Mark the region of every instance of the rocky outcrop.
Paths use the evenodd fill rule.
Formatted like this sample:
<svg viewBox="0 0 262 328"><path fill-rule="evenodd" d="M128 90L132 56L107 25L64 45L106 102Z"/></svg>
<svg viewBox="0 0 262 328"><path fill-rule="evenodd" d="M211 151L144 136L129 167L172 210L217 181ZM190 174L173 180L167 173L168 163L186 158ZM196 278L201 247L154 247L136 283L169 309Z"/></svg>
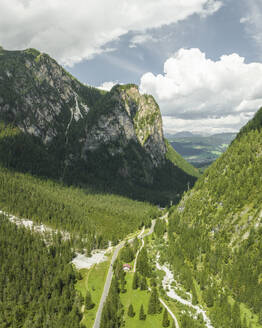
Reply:
<svg viewBox="0 0 262 328"><path fill-rule="evenodd" d="M30 166L29 172L38 174L40 160L38 165L26 165L36 143L37 152L33 158L43 158L52 163L52 169L45 166L40 169L44 175L56 177L65 181L83 183L100 180L111 186L115 182L121 185L123 178L127 186L151 186L158 180L156 190L161 183L165 189L164 177L168 175L169 185L174 186L170 174L174 176L175 182L182 177L178 189L183 191L189 176L169 162L166 171L167 157L167 151L163 135L162 120L159 108L152 96L140 94L137 86L132 84L114 86L110 92L105 92L82 84L69 74L54 60L47 55L33 49L22 51L6 51L0 48L0 122L14 126L22 133L29 144L26 163L23 167L23 171ZM19 150L21 162L26 146L21 145L16 131L16 147L7 162L19 169L20 163L9 159ZM10 144L6 139L2 148ZM8 139L13 134L9 131ZM34 139L29 140L30 136Z"/></svg>
<svg viewBox="0 0 262 328"><path fill-rule="evenodd" d="M108 145L113 144L117 141L118 147L111 147L110 150L113 157L117 153L123 153L124 149L131 140L137 143L151 158L153 167L157 167L164 163L166 149L163 135L162 120L159 108L153 97L145 95L140 95L137 85L130 85L122 86L118 85L111 90L110 96L113 101L113 108L108 112L100 116L97 121L87 133L85 142L84 151L98 149L103 143Z"/></svg>

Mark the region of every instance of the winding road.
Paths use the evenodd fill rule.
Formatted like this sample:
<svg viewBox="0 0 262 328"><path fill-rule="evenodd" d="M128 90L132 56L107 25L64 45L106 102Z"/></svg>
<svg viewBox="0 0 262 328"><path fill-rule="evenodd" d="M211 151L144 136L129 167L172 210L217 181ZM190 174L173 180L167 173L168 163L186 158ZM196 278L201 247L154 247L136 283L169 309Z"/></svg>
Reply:
<svg viewBox="0 0 262 328"><path fill-rule="evenodd" d="M118 256L118 255L120 251L124 246L126 241L122 241L115 249L113 254L105 283L104 288L100 301L98 309L96 314L96 318L94 323L93 328L99 328L100 326L102 312L105 301L109 292L110 287L113 276L113 265ZM152 222L150 229L147 233L143 235L144 231L144 226L138 237L138 238L142 240L142 245L137 253L134 267L135 269L136 265L137 257L144 244L143 238L153 233L155 224L156 223L156 219L155 218ZM134 240L135 237L133 237L128 240L129 244L130 243Z"/></svg>
<svg viewBox="0 0 262 328"><path fill-rule="evenodd" d="M111 283L113 276L113 265L118 256L118 255L120 251L124 246L126 241L122 241L115 249L111 260L104 288L96 315L95 321L93 327L94 328L100 328L101 317L104 304L108 295L111 284ZM144 232L144 226L143 228L138 236L139 240L140 238L142 242L142 244L136 255L135 261L134 264L134 273L136 269L136 266L137 258L144 245L144 238L150 235L154 232L154 228L156 223L156 219L155 218L152 222L150 229L145 235ZM179 328L179 325L177 319L173 313L162 299L161 298L159 299L162 304L167 310L174 321L176 326L176 328ZM166 219L168 214L166 214L159 219ZM133 237L128 240L129 243L133 241L135 237Z"/></svg>
<svg viewBox="0 0 262 328"><path fill-rule="evenodd" d="M98 309L96 314L96 318L94 323L93 328L99 328L100 326L102 312L105 301L109 292L110 287L113 276L113 265L118 256L118 255L120 251L124 246L126 241L122 241L115 249L111 260L104 288L100 301ZM155 224L156 223L156 219L151 221L152 222L150 230L144 235L143 236L144 231L144 227L138 236L142 241L142 245L141 250L144 244L143 238L153 233ZM130 243L136 238L134 237L133 237L128 240L128 243ZM137 257L136 255L135 263L136 263ZM137 256L139 252L140 251L138 251Z"/></svg>

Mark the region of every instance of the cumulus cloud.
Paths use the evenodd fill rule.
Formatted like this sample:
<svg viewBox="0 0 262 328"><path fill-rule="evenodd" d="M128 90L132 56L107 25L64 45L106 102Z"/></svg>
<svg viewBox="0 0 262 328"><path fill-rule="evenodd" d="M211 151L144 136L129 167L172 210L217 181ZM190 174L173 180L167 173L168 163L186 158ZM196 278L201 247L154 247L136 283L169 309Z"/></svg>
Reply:
<svg viewBox="0 0 262 328"><path fill-rule="evenodd" d="M0 0L0 44L8 49L18 49L30 47L34 47L46 52L53 56L63 64L71 65L84 59L109 50L106 46L110 41L115 40L130 31L143 32L151 28L156 28L183 20L194 14L205 16L216 12L221 6L221 0L189 0L185 1L169 0L120 0L101 0L97 1L89 0L44 0Z"/></svg>
<svg viewBox="0 0 262 328"><path fill-rule="evenodd" d="M147 73L142 76L140 86L141 92L154 95L159 104L163 115L168 117L164 120L171 130L170 123L174 124L173 129L177 126L178 131L184 130L186 126L196 129L209 128L218 130L223 128L236 130L242 126L262 104L262 63L254 63L246 64L244 59L237 54L225 55L221 57L217 62L207 58L205 54L198 49L180 49L175 55L167 60L164 65L164 74L155 75L151 73Z"/></svg>
<svg viewBox="0 0 262 328"><path fill-rule="evenodd" d="M109 81L107 82L103 82L99 87L98 85L98 89L100 89L106 91L110 91L114 85L118 84L118 82Z"/></svg>

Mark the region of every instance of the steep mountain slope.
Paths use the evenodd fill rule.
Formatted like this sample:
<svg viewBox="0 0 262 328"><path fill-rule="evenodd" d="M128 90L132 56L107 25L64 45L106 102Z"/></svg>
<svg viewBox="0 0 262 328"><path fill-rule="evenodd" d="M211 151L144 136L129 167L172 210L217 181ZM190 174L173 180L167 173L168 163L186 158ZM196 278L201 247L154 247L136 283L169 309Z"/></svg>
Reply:
<svg viewBox="0 0 262 328"><path fill-rule="evenodd" d="M162 120L159 108L153 97L140 94L136 85L115 86L110 92L103 92L97 89L83 85L69 74L50 57L33 49L22 51L6 51L0 48L0 119L2 123L0 147L2 151L1 161L3 165L25 172L60 179L67 183L71 183L100 185L102 189L128 194L138 198L163 201L176 200L185 189L186 185L194 183L195 178L186 173L167 159L166 155L167 151L163 135Z"/></svg>
<svg viewBox="0 0 262 328"><path fill-rule="evenodd" d="M42 236L27 229L22 227L18 228L1 215L0 218L0 261L1 265L0 272L0 327L20 327L41 328L45 327L66 328L81 328L80 322L82 315L80 310L82 302L81 298L74 289L75 281L78 275L69 263L74 255L68 242L64 242L57 238L52 238L52 245L47 246Z"/></svg>
<svg viewBox="0 0 262 328"><path fill-rule="evenodd" d="M254 327L262 327L262 281L261 277L262 267L262 172L262 109L260 109L254 118L244 127L225 153L210 167L198 181L192 190L185 194L183 198L173 213L169 228L170 241L168 258L178 276L191 291L195 294L194 279L198 282L204 300L210 311L214 327L245 327L253 321ZM251 310L255 315L251 318L247 309ZM238 303L243 303L240 308ZM244 312L247 316L246 320Z"/></svg>
<svg viewBox="0 0 262 328"><path fill-rule="evenodd" d="M168 141L169 140L165 140L166 144L167 153L166 156L173 164L177 166L188 174L192 176L199 177L200 175L200 173L198 169L193 166L188 162L181 156L178 154Z"/></svg>

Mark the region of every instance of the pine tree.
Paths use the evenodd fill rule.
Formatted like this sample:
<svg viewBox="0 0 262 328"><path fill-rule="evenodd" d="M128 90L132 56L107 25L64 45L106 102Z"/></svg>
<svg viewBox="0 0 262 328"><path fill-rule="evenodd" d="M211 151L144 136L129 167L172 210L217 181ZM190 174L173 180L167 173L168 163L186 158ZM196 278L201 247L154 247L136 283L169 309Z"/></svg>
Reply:
<svg viewBox="0 0 262 328"><path fill-rule="evenodd" d="M145 247L144 247L139 254L137 260L137 269L140 274L146 277L150 277L151 275L151 268L149 264L147 252Z"/></svg>
<svg viewBox="0 0 262 328"><path fill-rule="evenodd" d="M128 263L130 263L134 258L134 254L133 250L128 243L126 243L124 248L122 250L120 254L120 259L125 262Z"/></svg>
<svg viewBox="0 0 262 328"><path fill-rule="evenodd" d="M212 307L214 303L214 297L213 290L212 288L208 288L205 293L204 295L205 297L205 301L207 305L207 307Z"/></svg>
<svg viewBox="0 0 262 328"><path fill-rule="evenodd" d="M166 307L163 314L162 326L165 327L169 327L170 323L170 321L168 317L168 313Z"/></svg>
<svg viewBox="0 0 262 328"><path fill-rule="evenodd" d="M156 279L155 278L151 278L150 281L150 286L152 287L156 287L157 286Z"/></svg>
<svg viewBox="0 0 262 328"><path fill-rule="evenodd" d="M195 288L193 284L192 289L192 304L194 305L198 304L197 294Z"/></svg>
<svg viewBox="0 0 262 328"><path fill-rule="evenodd" d="M137 289L139 285L139 276L137 272L135 272L133 278L132 287L133 289Z"/></svg>
<svg viewBox="0 0 262 328"><path fill-rule="evenodd" d="M146 320L146 314L144 312L143 303L140 308L139 315L139 320Z"/></svg>
<svg viewBox="0 0 262 328"><path fill-rule="evenodd" d="M129 317L134 317L135 315L134 308L133 310L133 306L134 305L130 304L128 309L128 313L127 313Z"/></svg>
<svg viewBox="0 0 262 328"><path fill-rule="evenodd" d="M140 289L143 290L147 290L148 288L147 281L145 277L143 275L140 280Z"/></svg>
<svg viewBox="0 0 262 328"><path fill-rule="evenodd" d="M172 328L176 328L175 321L173 321L172 324Z"/></svg>
<svg viewBox="0 0 262 328"><path fill-rule="evenodd" d="M86 294L85 301L85 306L87 310L91 310L95 305L92 301L91 294L88 289Z"/></svg>
<svg viewBox="0 0 262 328"><path fill-rule="evenodd" d="M151 292L148 307L148 314L153 314L160 313L162 308L161 307L157 290L155 287L151 290Z"/></svg>
<svg viewBox="0 0 262 328"><path fill-rule="evenodd" d="M126 286L125 274L123 270L122 271L123 273L120 277L120 289L121 293L125 293L127 291Z"/></svg>

